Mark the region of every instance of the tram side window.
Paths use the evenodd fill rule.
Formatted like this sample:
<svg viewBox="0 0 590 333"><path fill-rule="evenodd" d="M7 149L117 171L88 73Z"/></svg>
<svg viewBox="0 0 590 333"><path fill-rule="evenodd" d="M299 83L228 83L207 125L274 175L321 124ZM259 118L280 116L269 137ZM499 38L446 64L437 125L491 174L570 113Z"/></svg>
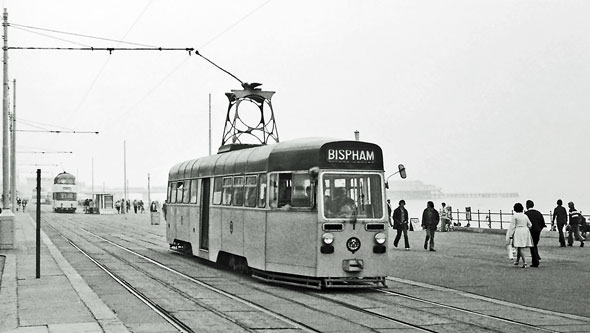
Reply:
<svg viewBox="0 0 590 333"><path fill-rule="evenodd" d="M172 182L170 185L170 203L174 203L176 202L177 194L177 184L176 182Z"/></svg>
<svg viewBox="0 0 590 333"><path fill-rule="evenodd" d="M181 181L176 183L176 198L175 202L180 203L182 203L183 199L183 194L185 191L185 186L184 182Z"/></svg>
<svg viewBox="0 0 590 333"><path fill-rule="evenodd" d="M184 182L183 193L183 203L189 203L190 197L190 193L191 189L190 188L191 182L187 180L187 181Z"/></svg>
<svg viewBox="0 0 590 333"><path fill-rule="evenodd" d="M173 188L173 184L171 181L168 185L167 192L167 198L168 202L172 202L172 193L174 193L172 189Z"/></svg>
<svg viewBox="0 0 590 333"><path fill-rule="evenodd" d="M223 179L223 190L222 201L223 205L230 205L232 201L232 193L233 195L232 188L232 178L228 177Z"/></svg>
<svg viewBox="0 0 590 333"><path fill-rule="evenodd" d="M244 203L244 177L234 177L233 180L233 205L236 206L242 206Z"/></svg>
<svg viewBox="0 0 590 333"><path fill-rule="evenodd" d="M196 179L192 179L190 182L190 203L197 203L197 199L198 187L197 188L198 180Z"/></svg>
<svg viewBox="0 0 590 333"><path fill-rule="evenodd" d="M267 175L265 174L261 174L259 178L259 186L258 184L259 189L258 194L259 192L258 199L258 207L262 208L266 207L267 186Z"/></svg>
<svg viewBox="0 0 590 333"><path fill-rule="evenodd" d="M257 181L256 176L247 176L246 178L245 189L245 196L244 205L247 207L255 207L257 198L256 194L257 184L256 179Z"/></svg>
<svg viewBox="0 0 590 333"><path fill-rule="evenodd" d="M218 177L214 179L213 199L213 204L216 205L220 205L222 201L223 187L223 179L219 177Z"/></svg>

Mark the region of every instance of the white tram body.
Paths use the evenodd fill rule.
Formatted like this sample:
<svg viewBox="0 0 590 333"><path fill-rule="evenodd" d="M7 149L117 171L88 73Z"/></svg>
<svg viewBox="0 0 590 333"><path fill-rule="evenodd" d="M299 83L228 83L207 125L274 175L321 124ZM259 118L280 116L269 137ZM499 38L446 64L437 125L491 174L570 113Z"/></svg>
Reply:
<svg viewBox="0 0 590 333"><path fill-rule="evenodd" d="M257 277L282 283L304 285L315 288L330 287L385 287L385 278L391 270L387 257L387 215L382 152L380 147L371 143L355 141L339 141L321 138L310 138L254 147L250 145L230 145L224 153L179 163L170 169L167 198L166 217L167 239L172 248L190 251L193 255L209 260L247 268Z"/></svg>
<svg viewBox="0 0 590 333"><path fill-rule="evenodd" d="M54 178L53 191L53 211L60 213L75 213L78 204L77 199L77 188L74 176L66 172L62 172Z"/></svg>

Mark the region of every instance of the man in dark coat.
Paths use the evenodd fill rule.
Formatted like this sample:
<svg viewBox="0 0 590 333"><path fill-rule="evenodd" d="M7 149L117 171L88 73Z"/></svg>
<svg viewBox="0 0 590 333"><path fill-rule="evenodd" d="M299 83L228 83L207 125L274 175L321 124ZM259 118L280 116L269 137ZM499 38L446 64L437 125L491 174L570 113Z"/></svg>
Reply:
<svg viewBox="0 0 590 333"><path fill-rule="evenodd" d="M552 227L557 221L557 229L559 233L559 239L560 247L564 247L566 246L564 233L563 230L564 227L567 223L568 218L568 214L566 210L562 205L563 203L560 198L557 202L557 207L554 209L552 221Z"/></svg>
<svg viewBox="0 0 590 333"><path fill-rule="evenodd" d="M401 237L403 232L405 248L407 252L410 248L407 232L408 228L408 213L404 206L405 206L405 200L399 200L399 206L393 211L393 215L394 225L397 230L397 234L394 242L394 246L397 247Z"/></svg>
<svg viewBox="0 0 590 333"><path fill-rule="evenodd" d="M538 242L539 242L542 229L546 227L543 215L538 210L534 209L533 210L534 204L532 200L526 200L526 206L527 210L525 213L529 219L532 225L529 229L533 240L533 245L530 249L532 259L532 263L531 267L538 267L540 258L538 251Z"/></svg>
<svg viewBox="0 0 590 333"><path fill-rule="evenodd" d="M438 212L434 207L434 203L431 201L427 201L427 208L423 211L422 220L422 226L426 231L426 236L424 244L424 249L427 250L429 245L431 251L435 251L434 246L434 237L437 226L440 220L440 216Z"/></svg>

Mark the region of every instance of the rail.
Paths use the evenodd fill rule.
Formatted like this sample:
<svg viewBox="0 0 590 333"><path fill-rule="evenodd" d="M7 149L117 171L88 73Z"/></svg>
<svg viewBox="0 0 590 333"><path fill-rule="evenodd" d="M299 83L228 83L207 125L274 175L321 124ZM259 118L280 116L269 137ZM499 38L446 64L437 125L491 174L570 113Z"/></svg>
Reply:
<svg viewBox="0 0 590 333"><path fill-rule="evenodd" d="M504 212L501 210L498 212L492 212L491 210L483 211L478 210L469 212L457 210L452 212L452 223L461 223L461 226L482 228L497 229L506 229L510 224L511 218L514 214L513 209L509 212ZM553 217L553 213L551 210L548 214L542 213L543 216L547 225L550 226ZM590 215L582 214L588 220L590 220ZM471 215L470 219L467 218Z"/></svg>

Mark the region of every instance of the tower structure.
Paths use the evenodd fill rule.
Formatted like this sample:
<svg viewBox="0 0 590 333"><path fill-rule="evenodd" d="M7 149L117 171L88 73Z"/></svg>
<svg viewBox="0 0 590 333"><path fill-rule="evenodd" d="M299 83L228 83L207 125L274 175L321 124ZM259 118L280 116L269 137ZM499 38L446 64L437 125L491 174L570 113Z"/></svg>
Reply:
<svg viewBox="0 0 590 333"><path fill-rule="evenodd" d="M222 145L219 150L220 152L232 150L232 147L241 147L259 145L265 145L270 141L279 142L278 133L271 101L271 99L275 92L269 91L264 91L259 88L260 83L242 83L243 90L232 90L231 93L226 93L229 102L222 140ZM252 114L257 110L258 114ZM255 105L254 109L250 106Z"/></svg>

